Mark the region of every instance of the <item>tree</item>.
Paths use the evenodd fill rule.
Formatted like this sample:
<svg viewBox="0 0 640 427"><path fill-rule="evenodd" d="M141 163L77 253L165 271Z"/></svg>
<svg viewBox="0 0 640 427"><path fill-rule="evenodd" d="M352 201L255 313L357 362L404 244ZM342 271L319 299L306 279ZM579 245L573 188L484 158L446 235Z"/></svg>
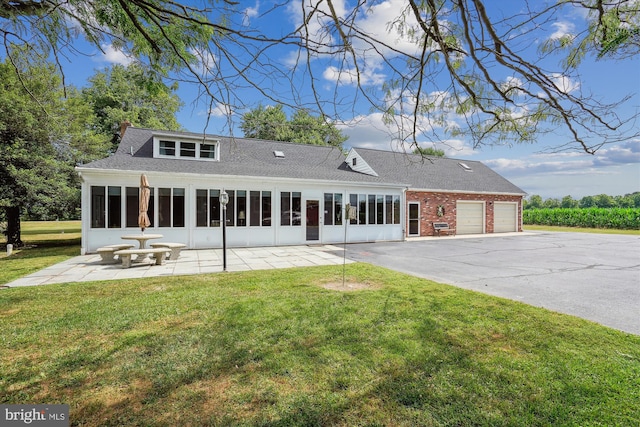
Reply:
<svg viewBox="0 0 640 427"><path fill-rule="evenodd" d="M413 151L414 154L421 154L422 156L441 157L445 157L445 153L444 150L433 148L435 147L416 147Z"/></svg>
<svg viewBox="0 0 640 427"><path fill-rule="evenodd" d="M600 208L608 208L615 207L616 205L614 198L606 194L601 194L594 197L595 206L599 207Z"/></svg>
<svg viewBox="0 0 640 427"><path fill-rule="evenodd" d="M541 196L537 195L531 195L525 207L527 209L539 209L543 207L543 201Z"/></svg>
<svg viewBox="0 0 640 427"><path fill-rule="evenodd" d="M245 137L274 140L316 145L331 145L340 147L347 139L335 125L327 122L321 117L314 117L304 110L297 110L289 121L281 103L277 105L265 107L261 105L243 115L240 127Z"/></svg>
<svg viewBox="0 0 640 427"><path fill-rule="evenodd" d="M558 148L577 148L592 154L604 144L633 139L639 134L633 123L639 112L620 117L617 108L629 98L605 102L602 95L579 90L580 66L587 57L623 60L638 52L638 9L635 0L559 0L555 3L521 1L508 3L514 12L506 16L501 12L505 4L483 0L406 0L391 10L387 1L378 0L340 4L336 0L304 1L295 9L285 2L276 3L255 19L241 3L228 0L209 0L200 8L167 0L7 0L0 2L0 31L6 47L15 42L29 47L32 54L60 59L73 52L75 39L80 32L94 47L103 50L110 45L137 59L162 76L198 83L205 101L212 108L220 104L232 112L246 109L247 90L284 106L307 109L334 122L348 113L358 115L354 108L358 100L366 100L374 110L385 114L386 122L396 128L396 139L407 140L417 147L419 136L432 141L465 135L474 145L536 142L540 134L564 132ZM564 12L587 17L574 31L548 37L559 16ZM296 25L289 31L260 24L288 11L296 10ZM386 16L374 29L368 17ZM537 50L531 40L548 40ZM283 56L294 61L284 65Z"/></svg>
<svg viewBox="0 0 640 427"><path fill-rule="evenodd" d="M119 132L120 123L128 120L135 126L166 130L181 130L175 115L183 104L176 94L177 84L168 86L156 75L148 73L140 64L134 63L128 66L116 65L111 68L96 72L89 80L90 85L82 90L82 94L85 101L92 108L96 118L96 131L111 138L115 146L119 140L115 137Z"/></svg>
<svg viewBox="0 0 640 427"><path fill-rule="evenodd" d="M78 97L65 101L61 81L55 71L55 67L46 63L28 64L26 57L16 52L12 61L0 62L0 206L4 211L7 222L7 242L16 246L21 246L20 218L23 211L28 210L35 215L43 214L43 209L50 213L61 215L73 210L72 206L78 201L78 181L73 169L77 160L88 157L90 152L105 152L100 139L83 125L90 122L91 114L78 103ZM19 67L20 73L16 75L14 67ZM25 78L20 82L18 75ZM79 149L86 150L82 155Z"/></svg>
<svg viewBox="0 0 640 427"><path fill-rule="evenodd" d="M578 206L578 201L575 200L569 195L563 197L561 202L560 207L565 208L577 208Z"/></svg>
<svg viewBox="0 0 640 427"><path fill-rule="evenodd" d="M596 206L594 197L592 196L586 196L580 199L579 206L581 208L587 208Z"/></svg>

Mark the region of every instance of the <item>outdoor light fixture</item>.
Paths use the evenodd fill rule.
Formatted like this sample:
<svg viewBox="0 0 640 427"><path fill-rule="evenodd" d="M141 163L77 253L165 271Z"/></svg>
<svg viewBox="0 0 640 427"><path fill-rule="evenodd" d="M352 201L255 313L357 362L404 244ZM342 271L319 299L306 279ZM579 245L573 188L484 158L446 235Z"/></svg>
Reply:
<svg viewBox="0 0 640 427"><path fill-rule="evenodd" d="M227 213L226 209L229 201L229 196L227 192L223 189L220 195L220 202L222 206L223 215L222 230L223 252L223 271L227 272L226 251L226 231Z"/></svg>

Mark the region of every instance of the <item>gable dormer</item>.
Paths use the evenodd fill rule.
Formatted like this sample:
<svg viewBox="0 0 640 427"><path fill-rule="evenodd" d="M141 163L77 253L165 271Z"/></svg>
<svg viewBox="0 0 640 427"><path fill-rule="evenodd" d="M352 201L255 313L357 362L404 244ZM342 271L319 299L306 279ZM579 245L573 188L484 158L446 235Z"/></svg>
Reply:
<svg viewBox="0 0 640 427"><path fill-rule="evenodd" d="M349 152L345 160L345 162L353 171L377 177L378 175L372 167L358 154L353 147Z"/></svg>
<svg viewBox="0 0 640 427"><path fill-rule="evenodd" d="M220 154L220 145L218 139L186 138L168 134L166 135L159 134L153 136L153 158L161 158L189 160L218 161Z"/></svg>

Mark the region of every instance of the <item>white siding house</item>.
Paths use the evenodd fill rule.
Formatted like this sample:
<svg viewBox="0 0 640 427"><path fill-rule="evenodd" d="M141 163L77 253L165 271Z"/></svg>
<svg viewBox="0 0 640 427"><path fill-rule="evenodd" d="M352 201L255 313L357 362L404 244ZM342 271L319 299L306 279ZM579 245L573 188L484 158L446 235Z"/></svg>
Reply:
<svg viewBox="0 0 640 427"><path fill-rule="evenodd" d="M191 133L159 131L129 127L125 131L115 155L76 168L82 179L82 253L90 253L104 245L122 242L121 235L141 232L137 224L140 176L145 173L151 187L149 214L151 225L145 232L164 235L162 240L185 243L189 249L222 247L222 209L220 203L220 193L223 189L231 197L227 206L227 245L237 247L329 243L402 240L406 184L389 182L368 171L360 172L351 168L341 150L335 147L313 146L271 141L221 137ZM347 218L346 206L351 202L355 218Z"/></svg>

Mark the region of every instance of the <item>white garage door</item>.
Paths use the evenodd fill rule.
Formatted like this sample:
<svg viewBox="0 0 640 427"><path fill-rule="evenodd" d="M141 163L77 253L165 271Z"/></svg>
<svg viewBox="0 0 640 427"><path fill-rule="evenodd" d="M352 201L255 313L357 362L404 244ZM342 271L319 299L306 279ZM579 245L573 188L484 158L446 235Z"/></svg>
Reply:
<svg viewBox="0 0 640 427"><path fill-rule="evenodd" d="M480 234L484 233L484 202L476 202L458 201L457 204L456 227L456 234Z"/></svg>
<svg viewBox="0 0 640 427"><path fill-rule="evenodd" d="M515 203L496 202L494 206L494 233L513 232L517 231L517 204Z"/></svg>

